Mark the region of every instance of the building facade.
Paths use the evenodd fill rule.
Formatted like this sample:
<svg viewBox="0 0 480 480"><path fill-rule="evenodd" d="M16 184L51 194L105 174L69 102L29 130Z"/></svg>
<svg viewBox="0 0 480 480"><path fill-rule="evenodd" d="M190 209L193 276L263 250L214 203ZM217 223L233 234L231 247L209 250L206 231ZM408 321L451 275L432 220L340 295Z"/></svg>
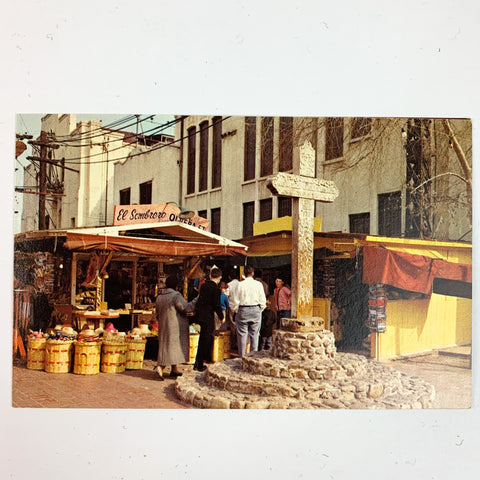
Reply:
<svg viewBox="0 0 480 480"><path fill-rule="evenodd" d="M447 133L442 119L255 117L188 116L177 125L176 138L181 140L182 203L210 220L213 232L231 238L239 239L253 235L253 223L291 215L291 200L272 196L266 185L267 177L280 171L293 172L299 159L299 147L308 139L315 148L317 177L335 181L340 191L338 199L332 204L316 203L316 216L322 218L322 230L415 238L435 238L441 240L471 240L471 201L467 193L468 174L462 168L452 143L455 139L461 146L466 161L471 169L471 122L467 120L450 120L451 134Z"/></svg>

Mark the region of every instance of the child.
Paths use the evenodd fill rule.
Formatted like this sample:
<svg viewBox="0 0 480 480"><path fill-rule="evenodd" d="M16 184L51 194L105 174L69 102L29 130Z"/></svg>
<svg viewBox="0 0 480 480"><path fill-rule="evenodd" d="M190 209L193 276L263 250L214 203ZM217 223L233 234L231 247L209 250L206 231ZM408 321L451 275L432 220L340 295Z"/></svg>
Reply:
<svg viewBox="0 0 480 480"><path fill-rule="evenodd" d="M276 322L276 317L274 311L267 307L262 311L262 319L260 331L259 350L268 350L271 348L273 328Z"/></svg>

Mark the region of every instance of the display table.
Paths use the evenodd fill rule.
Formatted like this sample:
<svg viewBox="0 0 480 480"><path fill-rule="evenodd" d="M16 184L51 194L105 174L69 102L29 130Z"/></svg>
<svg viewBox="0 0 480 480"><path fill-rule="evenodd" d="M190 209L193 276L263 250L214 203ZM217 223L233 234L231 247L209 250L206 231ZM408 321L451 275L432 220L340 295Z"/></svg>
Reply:
<svg viewBox="0 0 480 480"><path fill-rule="evenodd" d="M126 317L126 316L130 316L130 330L140 325L145 323L150 324L151 320L154 318L153 314L154 312L150 310L144 310L131 309L127 310L118 310L119 315Z"/></svg>
<svg viewBox="0 0 480 480"><path fill-rule="evenodd" d="M73 311L74 322L75 328L79 332L85 323L93 323L95 330L101 326L104 328L107 321L117 318L119 318L119 313L115 312L110 312L107 314L102 313L99 311ZM100 324L103 320L103 325Z"/></svg>

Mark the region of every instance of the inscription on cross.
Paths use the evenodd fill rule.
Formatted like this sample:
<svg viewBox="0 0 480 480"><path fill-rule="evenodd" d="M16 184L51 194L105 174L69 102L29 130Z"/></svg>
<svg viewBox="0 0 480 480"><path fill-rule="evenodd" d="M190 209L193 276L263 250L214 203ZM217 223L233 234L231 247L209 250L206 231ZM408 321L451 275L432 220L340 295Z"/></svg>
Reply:
<svg viewBox="0 0 480 480"><path fill-rule="evenodd" d="M302 325L308 329L308 325L314 328L317 322L313 316L313 269L314 235L313 229L315 201L330 203L338 196L339 192L334 182L315 178L315 151L310 142L306 141L300 148L300 160L293 174L279 172L267 180L267 186L274 195L292 197L292 318L296 320L295 324Z"/></svg>

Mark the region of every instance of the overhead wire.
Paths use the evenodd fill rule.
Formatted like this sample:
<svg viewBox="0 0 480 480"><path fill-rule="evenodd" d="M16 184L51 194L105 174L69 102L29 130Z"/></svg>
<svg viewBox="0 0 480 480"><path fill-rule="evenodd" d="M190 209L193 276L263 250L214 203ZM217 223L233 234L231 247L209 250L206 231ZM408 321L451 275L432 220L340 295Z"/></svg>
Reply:
<svg viewBox="0 0 480 480"><path fill-rule="evenodd" d="M135 117L131 119L130 118L129 122L135 118L135 122L123 125L124 121L118 124L111 124L99 127L89 131L83 132L77 135L65 135L59 137L60 141L67 142L73 142L85 140L89 140L103 136L105 130L110 130L122 132L126 129L138 124L140 122L146 121L149 117L139 120ZM63 138L65 140L60 140Z"/></svg>
<svg viewBox="0 0 480 480"><path fill-rule="evenodd" d="M143 152L132 153L124 157L120 157L106 160L92 161L76 161L79 160L84 160L84 157L72 158L68 159L64 159L65 163L68 163L72 165L98 164L102 163L115 162L121 160L135 157L147 154L178 143L192 136L191 134L188 134L178 139L168 143L153 147ZM232 116L221 117L221 120L211 124L206 128L209 129L213 127L213 126L223 122ZM115 149L109 150L109 153L126 147L122 146ZM96 156L104 155L104 152L92 155L89 158ZM200 134L200 129L194 133L195 136ZM186 118L187 116L182 117Z"/></svg>
<svg viewBox="0 0 480 480"><path fill-rule="evenodd" d="M174 125L180 120L176 119L144 131L142 134L137 134L132 132L128 132L120 130L114 130L110 133L125 133L129 135L129 137L136 137L143 138L148 133L151 135L161 132ZM90 147L93 145L91 143L83 144L74 144L70 145L67 141L59 141L55 138L52 140L57 144L68 147ZM125 140L123 136L119 138L108 139L110 141L101 142L94 145L96 146L101 146L112 143ZM97 137L105 137L106 134L105 131ZM71 159L76 161L76 158ZM105 128L106 131L110 129ZM110 152L115 150L109 150Z"/></svg>
<svg viewBox="0 0 480 480"><path fill-rule="evenodd" d="M102 136L101 134L93 136L91 135L106 129L118 127L121 124L130 122L135 119L135 122L123 126L120 128L129 128L137 123L137 117L134 115L129 115L113 122L109 124L101 126L92 130L76 135L72 135L70 134L58 136L59 139L65 138L65 141L78 141L78 138L82 138L84 139L91 136L93 138L97 136ZM149 117L147 117L141 121L146 121Z"/></svg>

